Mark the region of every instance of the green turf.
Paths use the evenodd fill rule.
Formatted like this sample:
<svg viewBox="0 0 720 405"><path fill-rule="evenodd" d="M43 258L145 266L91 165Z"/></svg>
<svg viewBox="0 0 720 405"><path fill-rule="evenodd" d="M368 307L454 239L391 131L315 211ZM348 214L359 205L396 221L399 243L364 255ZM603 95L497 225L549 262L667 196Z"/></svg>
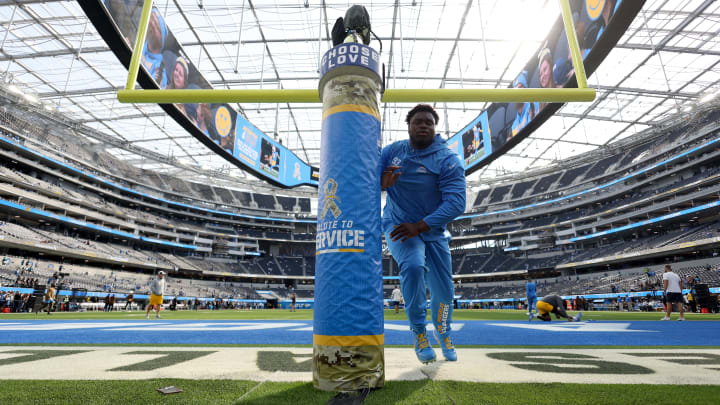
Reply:
<svg viewBox="0 0 720 405"><path fill-rule="evenodd" d="M293 312L286 310L255 310L251 311L239 310L202 310L198 311L162 311L163 320L312 320L313 310L300 310ZM0 320L26 320L30 319L53 320L144 320L144 311L122 312L115 312L53 313L52 315L27 313L0 314ZM454 310L452 319L456 321L477 320L491 320L495 321L508 320L527 320L526 312L518 310ZM583 313L583 320L614 321L630 321L659 320L665 315L662 313L599 311L588 311ZM687 320L716 320L720 320L720 314L693 314L689 313L685 315ZM407 321L405 313L395 314L393 310L385 310L385 320ZM673 313L673 319L677 318L679 314ZM570 315L576 313L571 311Z"/></svg>
<svg viewBox="0 0 720 405"><path fill-rule="evenodd" d="M315 390L310 383L282 383L245 381L158 379L159 380L80 381L12 380L0 382L0 397L7 404L227 404L279 405L324 404L335 394ZM422 380L418 381L388 381L385 388L372 392L364 404L370 405L377 404L538 404L648 404L715 403L720 395L720 386L632 385L592 384L499 384ZM171 385L181 388L183 393L163 395L154 390Z"/></svg>

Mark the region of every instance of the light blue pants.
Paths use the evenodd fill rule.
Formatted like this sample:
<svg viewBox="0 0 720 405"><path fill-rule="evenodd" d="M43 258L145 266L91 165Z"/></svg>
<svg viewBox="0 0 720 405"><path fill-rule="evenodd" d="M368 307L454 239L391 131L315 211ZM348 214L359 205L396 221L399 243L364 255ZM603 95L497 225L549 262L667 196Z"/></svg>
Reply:
<svg viewBox="0 0 720 405"><path fill-rule="evenodd" d="M418 237L411 238L402 243L391 240L389 233L385 233L386 240L392 255L399 265L400 271L401 288L405 303L405 310L413 331L418 332L424 332L426 323L426 287L431 293L431 318L436 329L441 335L445 335L451 331L451 323L453 306L454 290L452 279L451 256L448 243L450 239L442 239L434 241L425 241Z"/></svg>
<svg viewBox="0 0 720 405"><path fill-rule="evenodd" d="M533 308L537 309L536 303L537 301L537 296L529 296L527 297L528 303L528 312L532 312Z"/></svg>

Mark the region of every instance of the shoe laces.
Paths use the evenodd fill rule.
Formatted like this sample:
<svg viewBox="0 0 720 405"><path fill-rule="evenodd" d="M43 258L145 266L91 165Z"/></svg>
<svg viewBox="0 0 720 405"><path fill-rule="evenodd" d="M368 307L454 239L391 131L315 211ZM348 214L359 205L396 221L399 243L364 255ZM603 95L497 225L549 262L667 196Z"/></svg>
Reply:
<svg viewBox="0 0 720 405"><path fill-rule="evenodd" d="M446 348L446 350L453 350L454 348L454 346L449 336L443 339L444 344Z"/></svg>
<svg viewBox="0 0 720 405"><path fill-rule="evenodd" d="M427 339L427 334L425 333L418 333L417 335L416 333L416 338L419 349L424 349L429 347L429 343Z"/></svg>

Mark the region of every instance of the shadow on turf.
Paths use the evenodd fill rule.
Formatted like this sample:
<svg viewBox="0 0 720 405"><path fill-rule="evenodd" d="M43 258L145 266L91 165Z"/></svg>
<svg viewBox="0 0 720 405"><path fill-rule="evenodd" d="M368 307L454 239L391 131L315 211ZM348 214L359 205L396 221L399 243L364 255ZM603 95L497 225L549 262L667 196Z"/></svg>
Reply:
<svg viewBox="0 0 720 405"><path fill-rule="evenodd" d="M238 402L238 404L259 405L265 405L269 404L278 405L321 404L325 404L334 397L336 393L317 390L309 383L298 383L287 389L279 391L275 390L269 391L260 388L246 398ZM384 388L372 391L363 403L364 405L381 404L391 404L404 399L414 397L416 392L424 389L431 381L427 380L409 381L404 381L398 384L391 381L386 383Z"/></svg>

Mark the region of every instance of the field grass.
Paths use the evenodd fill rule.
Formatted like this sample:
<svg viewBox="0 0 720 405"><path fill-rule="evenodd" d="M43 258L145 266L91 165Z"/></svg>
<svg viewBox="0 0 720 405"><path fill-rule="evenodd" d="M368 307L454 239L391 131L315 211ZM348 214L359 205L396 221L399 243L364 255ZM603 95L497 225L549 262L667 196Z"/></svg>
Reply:
<svg viewBox="0 0 720 405"><path fill-rule="evenodd" d="M310 383L281 383L248 381L157 379L158 380L83 381L11 380L0 383L0 396L4 403L13 404L221 404L280 405L324 404L335 394L315 390ZM692 403L715 403L720 395L720 386L630 385L594 384L498 384L449 381L422 380L418 381L387 381L385 388L372 392L364 404L370 405L411 404L506 404L510 403L533 404L674 404L685 403L690 399ZM162 395L154 390L171 385L184 390L181 394Z"/></svg>
<svg viewBox="0 0 720 405"><path fill-rule="evenodd" d="M335 394L316 390L309 382L265 382L238 380L198 380L176 379L81 381L45 380L3 380L0 375L0 396L5 404L221 404L281 405L324 404ZM372 392L364 404L537 404L675 404L687 402L689 398L695 403L715 403L720 395L720 385L708 386L621 384L598 384L520 383L510 384L445 381L427 379L418 381L387 381L385 388ZM163 320L312 320L313 310L299 310L293 313L286 310L258 310L252 311L221 310L217 311L163 311ZM102 312L37 314L0 314L0 320L144 320L144 311L106 313ZM525 311L507 310L456 310L453 315L455 321L480 320L528 320ZM635 321L660 320L662 313L595 312L584 312L584 319L603 321ZM720 314L686 314L688 320L719 321ZM184 389L182 393L162 396L155 389L171 385ZM405 313L389 310L385 312L385 320L406 321Z"/></svg>
<svg viewBox="0 0 720 405"><path fill-rule="evenodd" d="M293 312L286 310L226 310L170 311L164 310L161 314L164 320L313 320L313 310L300 310ZM144 312L140 311L125 312L117 311L115 312L65 312L53 313L49 316L44 313L39 314L29 313L0 314L0 320L27 320L31 319L74 320L133 320L144 319ZM518 310L454 310L452 319L456 321L481 320L490 320L494 321L509 320L527 320L526 312ZM583 320L610 321L656 321L663 317L664 313L600 311L588 311L583 313ZM690 321L720 321L720 314L700 314L686 313L686 319ZM404 311L396 315L393 310L385 310L385 320L394 321L407 321ZM673 313L673 319L677 318L679 314Z"/></svg>

